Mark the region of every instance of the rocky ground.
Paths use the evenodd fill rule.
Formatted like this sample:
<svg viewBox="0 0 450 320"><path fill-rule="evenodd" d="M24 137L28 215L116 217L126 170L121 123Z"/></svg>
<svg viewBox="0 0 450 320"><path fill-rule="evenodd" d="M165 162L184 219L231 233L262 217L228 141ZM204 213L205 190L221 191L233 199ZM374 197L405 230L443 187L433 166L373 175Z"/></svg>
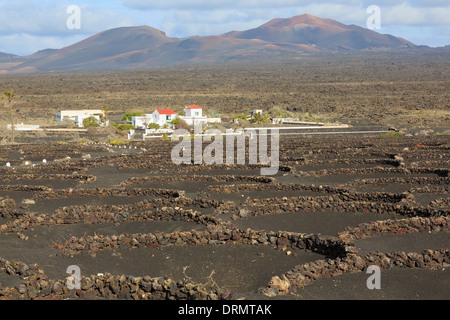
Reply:
<svg viewBox="0 0 450 320"><path fill-rule="evenodd" d="M174 165L169 155L176 142L157 140L131 143L125 146L85 143L55 143L3 146L0 150L0 299L350 299L450 299L449 240L449 141L448 135L387 137L377 135L283 136L280 145L280 170L275 176L260 176L260 165ZM365 272L371 264L381 267L381 290L368 290L366 281L370 275ZM67 267L77 265L81 269L80 288L72 291L67 286Z"/></svg>

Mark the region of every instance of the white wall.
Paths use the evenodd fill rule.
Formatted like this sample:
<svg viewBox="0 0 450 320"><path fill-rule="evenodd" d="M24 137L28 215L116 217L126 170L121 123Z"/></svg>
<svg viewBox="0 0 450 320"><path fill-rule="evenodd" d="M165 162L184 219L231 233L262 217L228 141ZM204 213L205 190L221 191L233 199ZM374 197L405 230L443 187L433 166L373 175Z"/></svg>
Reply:
<svg viewBox="0 0 450 320"><path fill-rule="evenodd" d="M14 126L14 130L19 131L30 131L39 129L41 127L38 125L25 125L22 123L20 124L15 124ZM12 127L11 124L7 124L7 130L11 130Z"/></svg>
<svg viewBox="0 0 450 320"><path fill-rule="evenodd" d="M202 117L202 109L191 109L185 108L184 111L184 116L187 117Z"/></svg>
<svg viewBox="0 0 450 320"><path fill-rule="evenodd" d="M205 116L201 118L195 117L191 117L179 116L179 118L183 120L189 125L195 125L197 123L207 124L207 117Z"/></svg>
<svg viewBox="0 0 450 320"><path fill-rule="evenodd" d="M62 121L66 118L73 120L77 120L76 119L77 116L86 118L90 116L94 116L96 114L103 114L102 110L62 110L64 111L57 112L55 121Z"/></svg>
<svg viewBox="0 0 450 320"><path fill-rule="evenodd" d="M75 121L78 126L78 127L82 128L83 126L83 120L88 118L90 117L94 117L100 124L101 126L101 119L99 115L90 115L84 114L82 115L78 115L75 117Z"/></svg>
<svg viewBox="0 0 450 320"><path fill-rule="evenodd" d="M176 114L167 115L165 114L160 114L155 110L152 115L153 117L153 122L158 124L162 127L166 124L170 124L170 122L176 118Z"/></svg>
<svg viewBox="0 0 450 320"><path fill-rule="evenodd" d="M147 128L149 124L154 122L152 114L147 114L143 116L133 116L132 119L132 125L136 128L142 129L146 129Z"/></svg>
<svg viewBox="0 0 450 320"><path fill-rule="evenodd" d="M207 118L207 122L210 123L221 123L221 118Z"/></svg>

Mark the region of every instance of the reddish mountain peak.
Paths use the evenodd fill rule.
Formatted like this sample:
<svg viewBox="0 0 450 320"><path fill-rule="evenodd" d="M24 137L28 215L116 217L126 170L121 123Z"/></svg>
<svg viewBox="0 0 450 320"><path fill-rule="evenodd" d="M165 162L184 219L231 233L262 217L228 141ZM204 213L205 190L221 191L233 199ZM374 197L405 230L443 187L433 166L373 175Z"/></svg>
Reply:
<svg viewBox="0 0 450 320"><path fill-rule="evenodd" d="M303 24L319 26L330 25L342 25L342 24L332 19L325 19L321 18L308 14L302 14L304 15L295 16L291 18L283 19L279 18L273 19L261 27L283 28Z"/></svg>
<svg viewBox="0 0 450 320"><path fill-rule="evenodd" d="M162 41L166 41L170 39L166 35L163 31L147 26L139 26L137 27L122 27L111 29L98 33L87 39L92 39L105 41L121 39L131 39L137 37L143 37L155 39L158 39Z"/></svg>

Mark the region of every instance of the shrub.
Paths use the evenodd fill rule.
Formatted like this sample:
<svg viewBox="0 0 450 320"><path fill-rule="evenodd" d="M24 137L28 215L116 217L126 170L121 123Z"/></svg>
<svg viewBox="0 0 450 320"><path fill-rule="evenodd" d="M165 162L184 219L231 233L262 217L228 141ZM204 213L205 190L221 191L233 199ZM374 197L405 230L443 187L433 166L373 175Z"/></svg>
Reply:
<svg viewBox="0 0 450 320"><path fill-rule="evenodd" d="M393 137L399 137L403 136L403 133L394 131L389 131L389 132L381 134L380 133L380 137L388 138Z"/></svg>
<svg viewBox="0 0 450 320"><path fill-rule="evenodd" d="M111 145L123 145L127 144L127 142L122 140L116 139L111 139L110 142Z"/></svg>
<svg viewBox="0 0 450 320"><path fill-rule="evenodd" d="M224 133L225 131L226 133L226 128L216 123L210 126L211 129L215 129L219 130Z"/></svg>
<svg viewBox="0 0 450 320"><path fill-rule="evenodd" d="M84 128L94 127L98 127L100 126L100 122L94 117L93 116L86 118L83 120L83 124Z"/></svg>
<svg viewBox="0 0 450 320"><path fill-rule="evenodd" d="M124 121L131 122L133 116L142 116L145 114L142 112L137 111L133 111L131 112L127 112L122 116L121 120Z"/></svg>
<svg viewBox="0 0 450 320"><path fill-rule="evenodd" d="M270 116L269 114L265 115L265 116L260 113L258 113L254 115L250 122L260 124L267 123L270 118Z"/></svg>
<svg viewBox="0 0 450 320"><path fill-rule="evenodd" d="M170 122L173 126L174 124L175 129L184 129L189 130L190 128L190 127L183 119L177 118Z"/></svg>
<svg viewBox="0 0 450 320"><path fill-rule="evenodd" d="M132 124L121 124L111 123L111 126L115 127L117 132L120 132L125 130L129 131L128 130L136 129L135 128Z"/></svg>
<svg viewBox="0 0 450 320"><path fill-rule="evenodd" d="M160 125L156 123L150 123L148 126L149 129L153 129L158 130L160 127Z"/></svg>
<svg viewBox="0 0 450 320"><path fill-rule="evenodd" d="M285 110L277 108L273 108L269 113L272 117L279 118L289 118L293 117L291 113Z"/></svg>
<svg viewBox="0 0 450 320"><path fill-rule="evenodd" d="M234 119L238 119L247 120L247 115L245 114L237 114L232 118Z"/></svg>

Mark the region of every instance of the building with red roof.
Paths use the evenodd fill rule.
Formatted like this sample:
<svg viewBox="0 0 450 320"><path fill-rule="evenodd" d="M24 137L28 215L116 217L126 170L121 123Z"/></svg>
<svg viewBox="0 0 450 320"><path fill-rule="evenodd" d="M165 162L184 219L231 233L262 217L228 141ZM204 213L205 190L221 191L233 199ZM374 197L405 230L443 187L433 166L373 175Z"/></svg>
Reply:
<svg viewBox="0 0 450 320"><path fill-rule="evenodd" d="M209 122L213 122L215 123L220 122L220 118L209 118L203 114L203 108L199 106L195 105L190 105L192 106L185 107L183 116L179 116L171 109L159 109L155 110L152 114L147 114L143 116L132 117L132 124L137 128L143 129L147 129L150 123L154 123L158 124L162 128L173 128L171 123L174 119L179 118L185 121L188 125L203 124L205 125Z"/></svg>
<svg viewBox="0 0 450 320"><path fill-rule="evenodd" d="M176 113L171 109L158 109L154 111L152 115L153 119L153 123L157 123L158 124L162 127L167 124L167 125L171 124L169 123L176 118Z"/></svg>
<svg viewBox="0 0 450 320"><path fill-rule="evenodd" d="M165 125L170 126L170 122L176 118L176 113L171 109L157 109L151 114L147 114L143 116L132 117L132 124L136 127L134 128L146 129L150 123L157 123L160 127L164 127Z"/></svg>
<svg viewBox="0 0 450 320"><path fill-rule="evenodd" d="M156 112L160 115L172 115L176 113L171 109L157 109Z"/></svg>
<svg viewBox="0 0 450 320"><path fill-rule="evenodd" d="M185 107L184 112L184 116L180 116L178 117L182 119L189 125L194 125L199 123L206 124L207 122L207 117L202 114L203 110L201 109L203 108L196 105L192 105L188 107Z"/></svg>

